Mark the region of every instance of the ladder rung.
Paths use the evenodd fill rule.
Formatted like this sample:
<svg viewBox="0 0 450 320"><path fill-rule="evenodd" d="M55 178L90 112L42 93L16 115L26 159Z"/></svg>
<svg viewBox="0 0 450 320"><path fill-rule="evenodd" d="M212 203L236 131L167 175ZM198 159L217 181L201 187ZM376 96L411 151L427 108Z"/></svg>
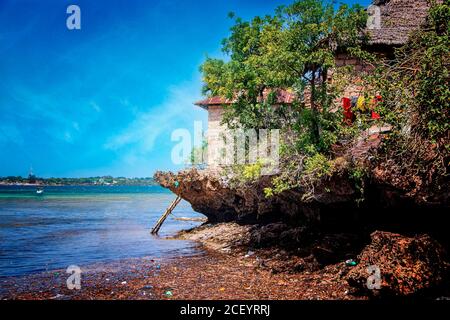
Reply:
<svg viewBox="0 0 450 320"><path fill-rule="evenodd" d="M170 205L166 210L163 215L159 218L157 222L153 228L151 232L153 234L157 234L162 225L168 216L175 208L181 200L181 197L177 196L177 197Z"/></svg>

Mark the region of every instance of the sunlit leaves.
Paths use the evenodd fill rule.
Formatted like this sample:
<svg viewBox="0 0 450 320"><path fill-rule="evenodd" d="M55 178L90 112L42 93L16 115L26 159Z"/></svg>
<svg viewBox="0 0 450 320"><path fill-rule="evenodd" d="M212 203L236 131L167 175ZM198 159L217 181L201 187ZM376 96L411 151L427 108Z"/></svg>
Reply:
<svg viewBox="0 0 450 320"><path fill-rule="evenodd" d="M225 109L224 122L232 127L236 125L249 128L273 128L282 129L284 140L282 150L282 164L286 177L280 176L275 192L297 186L299 182L303 166L303 158L327 159L331 145L337 142L342 128L342 116L331 112L331 106L338 94L336 86L329 86L326 80L330 69L335 68L335 55L337 51L345 51L350 47L358 58L364 53L360 46L363 40L363 31L367 16L360 6L352 6L342 5L336 9L333 1L311 0L296 0L291 5L279 7L272 16L256 17L249 22L231 15L235 23L231 30L230 36L223 41L223 52L229 56L228 62L208 58L202 67L205 94L212 96L217 95L231 99L233 103ZM274 93L279 89L295 93L296 100L288 106L278 102ZM322 177L322 175L306 174L311 177Z"/></svg>

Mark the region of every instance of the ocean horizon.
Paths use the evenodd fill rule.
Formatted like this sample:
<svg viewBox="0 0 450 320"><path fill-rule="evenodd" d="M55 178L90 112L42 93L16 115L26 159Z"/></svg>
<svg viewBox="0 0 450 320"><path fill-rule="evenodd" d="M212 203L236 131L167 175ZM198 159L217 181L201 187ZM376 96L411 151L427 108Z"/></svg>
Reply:
<svg viewBox="0 0 450 320"><path fill-rule="evenodd" d="M176 234L179 230L191 228L200 224L199 222L174 220L173 217L200 217L201 215L193 211L189 203L182 201L163 225L159 236L150 235L151 228L176 196L169 191L159 186L46 186L42 195L36 194L36 186L0 186L0 240L2 244L0 248L0 277L19 276L42 272L50 270L66 268L70 265L82 265L114 261L123 259L147 257L155 258L194 254L199 251L193 242L178 240L165 240L164 237Z"/></svg>

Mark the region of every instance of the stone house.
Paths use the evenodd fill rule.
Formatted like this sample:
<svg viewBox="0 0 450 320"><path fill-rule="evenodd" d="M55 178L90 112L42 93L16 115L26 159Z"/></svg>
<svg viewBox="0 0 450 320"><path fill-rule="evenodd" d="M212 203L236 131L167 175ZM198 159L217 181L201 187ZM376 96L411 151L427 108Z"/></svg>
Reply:
<svg viewBox="0 0 450 320"><path fill-rule="evenodd" d="M369 37L369 43L365 49L379 56L388 58L393 55L395 48L405 44L410 33L425 22L430 5L428 0L373 0L371 5L367 8L368 18L366 30ZM208 118L207 141L208 146L207 163L210 167L217 165L217 160L215 152L221 142L221 134L225 128L221 123L223 118L224 106L232 104L233 101L219 97L212 97L194 103L208 112ZM359 72L370 71L370 67L362 64L356 59L344 53L337 53L335 60L337 66L344 66L349 65L354 66L354 71ZM344 92L345 97L354 97L360 95L363 88L359 85L357 79L347 86ZM278 102L281 104L290 104L295 98L293 94L283 90L279 90L278 95ZM332 81L331 76L329 81Z"/></svg>

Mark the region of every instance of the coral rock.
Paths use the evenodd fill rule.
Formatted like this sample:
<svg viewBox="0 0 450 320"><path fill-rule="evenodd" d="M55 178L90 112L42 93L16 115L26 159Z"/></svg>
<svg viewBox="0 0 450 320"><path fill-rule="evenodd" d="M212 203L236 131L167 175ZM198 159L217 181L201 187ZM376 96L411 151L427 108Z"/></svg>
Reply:
<svg viewBox="0 0 450 320"><path fill-rule="evenodd" d="M442 284L448 270L448 264L445 259L445 254L442 246L427 235L422 235L414 237L406 237L399 234L377 231L371 234L372 242L363 250L359 256L359 264L355 267L347 274L346 279L350 286L354 288L358 292L364 291L382 295L380 294L399 296L405 296L415 294L428 289L435 288ZM369 279L370 275L369 270L374 275L374 268L379 268L380 274L379 288L368 289L368 280L374 280L374 278ZM372 270L367 269L372 266Z"/></svg>

